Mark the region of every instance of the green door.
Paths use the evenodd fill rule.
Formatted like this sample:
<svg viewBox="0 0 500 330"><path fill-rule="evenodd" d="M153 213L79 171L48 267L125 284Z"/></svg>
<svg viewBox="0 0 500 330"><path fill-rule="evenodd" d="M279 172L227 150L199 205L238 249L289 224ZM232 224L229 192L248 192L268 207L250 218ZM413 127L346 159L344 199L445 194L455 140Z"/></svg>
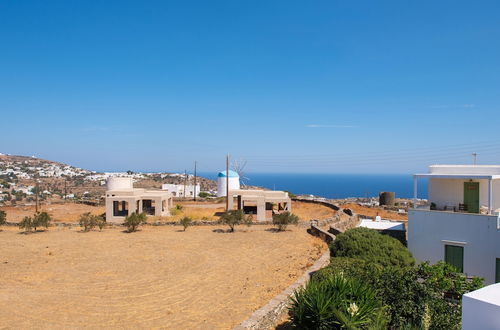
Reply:
<svg viewBox="0 0 500 330"><path fill-rule="evenodd" d="M500 258L496 258L496 268L495 279L495 283L500 283Z"/></svg>
<svg viewBox="0 0 500 330"><path fill-rule="evenodd" d="M449 245L445 245L445 262L454 266L461 272L463 272L463 256L464 252L462 246Z"/></svg>
<svg viewBox="0 0 500 330"><path fill-rule="evenodd" d="M464 185L464 203L467 207L468 212L471 213L479 213L479 182L465 182Z"/></svg>

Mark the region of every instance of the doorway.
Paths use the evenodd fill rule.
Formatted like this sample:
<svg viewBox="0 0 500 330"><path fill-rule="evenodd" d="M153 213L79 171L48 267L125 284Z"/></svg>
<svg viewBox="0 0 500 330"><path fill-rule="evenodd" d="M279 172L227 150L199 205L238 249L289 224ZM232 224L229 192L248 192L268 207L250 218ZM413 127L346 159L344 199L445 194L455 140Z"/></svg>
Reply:
<svg viewBox="0 0 500 330"><path fill-rule="evenodd" d="M467 207L468 212L471 213L479 213L479 182L464 182L464 203Z"/></svg>

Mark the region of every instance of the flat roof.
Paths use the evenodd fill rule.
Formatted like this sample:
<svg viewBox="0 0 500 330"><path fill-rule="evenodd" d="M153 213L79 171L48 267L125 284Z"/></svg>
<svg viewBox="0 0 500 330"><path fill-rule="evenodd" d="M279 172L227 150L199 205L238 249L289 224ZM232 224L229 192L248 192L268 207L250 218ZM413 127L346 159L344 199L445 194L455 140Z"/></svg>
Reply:
<svg viewBox="0 0 500 330"><path fill-rule="evenodd" d="M498 306L500 306L500 283L496 283L468 293L464 295L464 296L484 302L492 304Z"/></svg>
<svg viewBox="0 0 500 330"><path fill-rule="evenodd" d="M443 174L437 173L420 173L418 174L414 174L414 177L421 178L433 178L454 179L491 179L493 180L500 179L500 175L492 175L470 174L447 174L441 173Z"/></svg>
<svg viewBox="0 0 500 330"><path fill-rule="evenodd" d="M363 227L372 229L381 230L395 230L404 231L405 227L403 223L394 221L386 220L376 221L369 219L362 219L360 225L359 223L359 227Z"/></svg>

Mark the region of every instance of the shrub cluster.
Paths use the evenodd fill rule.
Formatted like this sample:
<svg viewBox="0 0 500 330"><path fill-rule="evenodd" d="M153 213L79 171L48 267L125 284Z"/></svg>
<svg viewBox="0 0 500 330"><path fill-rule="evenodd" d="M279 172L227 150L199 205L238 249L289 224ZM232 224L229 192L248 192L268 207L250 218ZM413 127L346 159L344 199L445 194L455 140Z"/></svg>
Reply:
<svg viewBox="0 0 500 330"><path fill-rule="evenodd" d="M6 212L2 210L0 210L0 225L4 225L6 222Z"/></svg>
<svg viewBox="0 0 500 330"><path fill-rule="evenodd" d="M137 231L138 227L142 224L146 223L147 217L148 216L144 213L140 213L140 214L134 212L125 218L124 222L124 226L126 226L128 232L133 232Z"/></svg>
<svg viewBox="0 0 500 330"><path fill-rule="evenodd" d="M275 225L276 226L278 231L285 231L288 225L293 224L297 224L299 219L299 217L294 214L290 212L287 211L279 214L273 214L273 225Z"/></svg>
<svg viewBox="0 0 500 330"><path fill-rule="evenodd" d="M191 218L187 216L186 216L181 219L180 220L180 224L183 226L184 230L185 232L187 228L187 227L191 225L192 221L192 218Z"/></svg>
<svg viewBox="0 0 500 330"><path fill-rule="evenodd" d="M83 227L83 232L87 232L98 226L99 230L103 229L106 223L106 221L102 216L94 215L93 215L89 212L88 212L81 215L79 221L80 226Z"/></svg>
<svg viewBox="0 0 500 330"><path fill-rule="evenodd" d="M49 225L52 219L50 215L46 212L36 212L32 217L26 216L23 219L18 225L20 229L24 229L27 232L36 231L38 227L43 227L48 228Z"/></svg>
<svg viewBox="0 0 500 330"><path fill-rule="evenodd" d="M413 258L407 249L397 240L369 229L355 228L337 236L337 240L331 243L330 248L333 256L330 265L315 273L311 282L307 285L305 290L316 291L314 283L330 283L331 279L340 276L365 284L370 290L374 292L378 302L384 307L384 313L387 324L384 328L395 329L405 329L413 327L420 329L461 329L461 298L463 294L477 289L482 286L482 279L476 278L470 279L458 272L451 265L441 262L434 265L423 263L416 266ZM307 311L302 303L300 308L290 308L290 314L293 325L298 326L297 320ZM362 325L357 328L377 328L382 319L378 318L369 325ZM318 329L318 327L302 327L306 329ZM344 300L344 305L349 304L350 300ZM337 311L331 311L332 315L338 315Z"/></svg>
<svg viewBox="0 0 500 330"><path fill-rule="evenodd" d="M235 228L236 225L245 224L249 226L252 224L252 219L250 216L246 216L243 211L244 210L231 210L224 212L220 217L220 221L224 224L228 225L230 228L230 232L234 232Z"/></svg>

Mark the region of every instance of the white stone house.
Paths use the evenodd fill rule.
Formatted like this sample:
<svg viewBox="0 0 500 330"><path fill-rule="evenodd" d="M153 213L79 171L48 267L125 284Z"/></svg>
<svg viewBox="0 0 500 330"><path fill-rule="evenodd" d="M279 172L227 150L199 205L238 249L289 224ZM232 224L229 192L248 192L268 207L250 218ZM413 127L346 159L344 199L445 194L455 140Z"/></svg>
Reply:
<svg viewBox="0 0 500 330"><path fill-rule="evenodd" d="M113 223L122 223L127 216L133 213L145 213L149 216L170 216L169 209L174 206L171 192L160 190L151 190L133 187L133 178L129 177L110 177L107 184L106 199L106 221Z"/></svg>
<svg viewBox="0 0 500 330"><path fill-rule="evenodd" d="M462 300L462 330L474 330L478 329L487 330L500 329L500 283L490 285L463 295Z"/></svg>
<svg viewBox="0 0 500 330"><path fill-rule="evenodd" d="M483 277L488 285L500 281L500 223L499 219L500 197L500 166L494 165L434 165L429 167L429 173L414 175L414 206L416 205L418 194L418 178L425 178L429 180L428 187L428 205L409 210L408 233L408 247L418 261L429 261L433 263L443 260L455 266L465 274Z"/></svg>
<svg viewBox="0 0 500 330"><path fill-rule="evenodd" d="M287 211L291 212L292 205L291 204L291 200L287 192L281 191L248 190L229 190L229 196L230 196L228 205L230 210L234 209L235 205L233 204L236 198L236 210L243 210L245 214L252 215L256 221L271 221L273 214Z"/></svg>
<svg viewBox="0 0 500 330"><path fill-rule="evenodd" d="M163 184L162 186L162 190L165 190L169 192L175 197L190 197L192 198L196 196L200 193L200 184L195 185L189 184L190 185L176 184Z"/></svg>

